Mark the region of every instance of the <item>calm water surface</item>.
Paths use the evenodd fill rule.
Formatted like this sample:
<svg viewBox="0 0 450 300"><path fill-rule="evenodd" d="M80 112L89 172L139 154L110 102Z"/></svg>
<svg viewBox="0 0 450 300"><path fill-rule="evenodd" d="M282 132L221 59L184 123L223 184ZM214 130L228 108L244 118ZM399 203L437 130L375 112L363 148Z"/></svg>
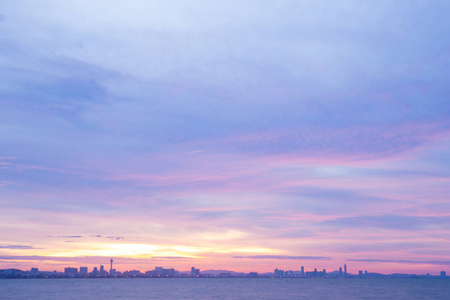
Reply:
<svg viewBox="0 0 450 300"><path fill-rule="evenodd" d="M162 279L148 279L20 279L0 280L0 299L80 299L84 300L115 299L450 299L450 279L262 279L235 279L231 278L221 279L204 279L200 278L192 279L184 278Z"/></svg>

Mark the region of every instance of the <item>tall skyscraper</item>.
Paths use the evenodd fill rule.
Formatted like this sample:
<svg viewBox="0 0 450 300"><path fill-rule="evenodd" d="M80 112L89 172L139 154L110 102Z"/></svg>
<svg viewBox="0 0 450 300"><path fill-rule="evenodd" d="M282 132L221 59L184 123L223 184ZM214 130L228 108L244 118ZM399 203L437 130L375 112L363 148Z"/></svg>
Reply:
<svg viewBox="0 0 450 300"><path fill-rule="evenodd" d="M104 277L108 274L107 273L105 270L103 265L100 265L100 275L99 273L100 277Z"/></svg>
<svg viewBox="0 0 450 300"><path fill-rule="evenodd" d="M192 267L191 270L191 277L199 277L200 273L200 270L195 268L196 267Z"/></svg>
<svg viewBox="0 0 450 300"><path fill-rule="evenodd" d="M113 260L111 257L110 262L110 274L112 274L113 266Z"/></svg>
<svg viewBox="0 0 450 300"><path fill-rule="evenodd" d="M339 267L339 277L342 277L343 275L342 271L342 267Z"/></svg>
<svg viewBox="0 0 450 300"><path fill-rule="evenodd" d="M344 277L347 277L347 267L345 263L344 266Z"/></svg>
<svg viewBox="0 0 450 300"><path fill-rule="evenodd" d="M301 276L304 277L305 277L305 275L304 266L301 266Z"/></svg>
<svg viewBox="0 0 450 300"><path fill-rule="evenodd" d="M88 272L88 267L81 267L79 268L80 272L79 270L81 276L87 276Z"/></svg>

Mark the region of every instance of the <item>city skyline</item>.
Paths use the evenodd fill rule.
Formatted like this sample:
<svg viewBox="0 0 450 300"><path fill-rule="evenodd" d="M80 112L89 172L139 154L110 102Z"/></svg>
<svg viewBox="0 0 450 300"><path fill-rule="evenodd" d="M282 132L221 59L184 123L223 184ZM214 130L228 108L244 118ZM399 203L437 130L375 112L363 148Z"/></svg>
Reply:
<svg viewBox="0 0 450 300"><path fill-rule="evenodd" d="M320 1L166 1L21 0L0 2L0 269L31 267L52 271L69 265L93 267L103 260L107 272L111 256L118 271L149 265L244 271L271 272L276 268L287 270L293 265L332 270L337 265L383 273L438 273L450 267L450 114L449 65L450 3L439 1Z"/></svg>
<svg viewBox="0 0 450 300"><path fill-rule="evenodd" d="M96 272L93 277L113 277L117 275L121 277L128 272L139 272L143 265L134 265L131 271L124 266L120 264L121 259L118 257L119 267L115 266L113 269L113 264L114 258L107 261L111 264L109 269L105 268L105 264L89 264L82 266L68 265L59 264L58 269L53 270L53 272L58 272L62 274L66 274L91 275ZM292 263L290 264L284 264L286 270L276 267L274 271L274 277L325 277L320 274L328 274L325 268L320 270L316 264L309 264L306 268L304 263ZM167 267L168 261L166 264L162 263L155 263L155 271L160 270L157 272L167 271L171 271L172 276L162 276L165 277L173 277L174 272L179 274L191 274L190 277L197 277L202 274L201 272L219 271L224 272L230 272L238 274L246 274L255 272L255 270L251 269L253 271L237 269L241 271L234 270L214 269L213 267L205 271L192 267L186 271L176 269L173 266ZM344 265L337 267L331 267L333 275L329 277L356 277L364 271L367 276L368 271L361 267L361 265L353 265L352 272L348 271L346 262ZM379 267L372 265L373 269L370 270L369 274L387 275L392 274L402 274L402 272L392 271L387 273L379 272ZM434 276L446 276L448 266L442 265L441 270L437 271L434 270L430 273ZM412 271L403 275L430 275L429 271L422 274ZM41 271L36 266L28 267L32 272ZM269 266L269 270L259 270L260 273L265 274L271 273ZM288 272L294 272L297 276L287 276ZM0 272L9 269L23 270L15 268L0 269ZM278 270L286 275L277 275ZM319 276L316 274L313 276L310 274L319 272ZM42 272L50 272L48 269ZM151 271L145 271L146 275ZM148 261L145 265L149 265ZM202 263L197 261L197 263Z"/></svg>
<svg viewBox="0 0 450 300"><path fill-rule="evenodd" d="M155 266L153 270L142 271L137 269L119 271L113 268L113 259L111 258L110 263L111 263L109 272L105 269L104 265L95 266L91 271L88 266L72 267L73 266L64 267L64 271L46 271L33 267L28 271L16 269L0 269L0 279L9 278L95 278L158 278L179 277L184 278L188 277L193 278L230 278L234 277L243 278L253 277L292 278L401 278L432 277L447 278L446 271L440 271L439 274L403 274L399 273L387 274L372 272L365 270L359 270L353 274L347 271L347 265L340 266L338 270L328 271L325 269L319 270L315 267L314 270L308 270L302 265L299 270L292 269L290 270L284 270L276 268L271 272L260 273L252 271L248 272L238 272L231 270L201 270L191 266L190 271L181 271L174 268L167 268L159 266Z"/></svg>

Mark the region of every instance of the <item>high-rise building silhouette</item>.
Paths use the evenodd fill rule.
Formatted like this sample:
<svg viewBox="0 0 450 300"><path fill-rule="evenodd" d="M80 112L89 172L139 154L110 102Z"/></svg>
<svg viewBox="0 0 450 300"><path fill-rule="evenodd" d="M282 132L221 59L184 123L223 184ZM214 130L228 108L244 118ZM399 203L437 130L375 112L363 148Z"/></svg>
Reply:
<svg viewBox="0 0 450 300"><path fill-rule="evenodd" d="M191 277L199 277L200 273L200 270L195 268L196 267L191 267Z"/></svg>
<svg viewBox="0 0 450 300"><path fill-rule="evenodd" d="M284 270L279 270L277 267L274 271L274 277L277 278L281 278L285 277L285 273Z"/></svg>
<svg viewBox="0 0 450 300"><path fill-rule="evenodd" d="M104 277L108 274L107 273L105 270L103 265L100 265L100 275L99 273L100 277Z"/></svg>
<svg viewBox="0 0 450 300"><path fill-rule="evenodd" d="M344 266L344 277L347 277L347 267L345 263Z"/></svg>

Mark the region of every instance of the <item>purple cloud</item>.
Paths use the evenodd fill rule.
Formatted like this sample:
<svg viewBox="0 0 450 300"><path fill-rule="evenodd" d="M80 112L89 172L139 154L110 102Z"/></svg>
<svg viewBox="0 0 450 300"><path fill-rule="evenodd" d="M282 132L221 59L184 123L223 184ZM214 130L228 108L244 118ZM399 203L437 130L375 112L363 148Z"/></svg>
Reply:
<svg viewBox="0 0 450 300"><path fill-rule="evenodd" d="M0 245L0 249L13 249L20 250L35 249L39 249L41 248L36 248L32 246L24 245Z"/></svg>
<svg viewBox="0 0 450 300"><path fill-rule="evenodd" d="M194 260L197 258L192 257L174 256L155 256L150 259L152 260L163 260L161 261L168 260L182 260L180 261L187 260Z"/></svg>
<svg viewBox="0 0 450 300"><path fill-rule="evenodd" d="M332 259L330 257L312 256L295 256L275 255L254 255L250 256L233 256L233 258L248 259L266 259L285 260L328 260Z"/></svg>
<svg viewBox="0 0 450 300"><path fill-rule="evenodd" d="M369 227L382 228L390 230L416 231L419 230L446 230L450 229L450 217L444 216L435 216L431 217L425 216L415 216L393 215L383 215L379 216L367 216L355 217L339 218L334 220L330 220L319 223L320 226L325 226L335 228L348 228L357 226L371 228Z"/></svg>
<svg viewBox="0 0 450 300"><path fill-rule="evenodd" d="M125 238L122 236L107 236L106 238L113 240L122 240Z"/></svg>
<svg viewBox="0 0 450 300"><path fill-rule="evenodd" d="M422 261L416 260L395 260L375 259L349 259L346 261L361 262L384 263L391 263L412 264L419 264L440 265L450 265L450 261L428 261L420 260Z"/></svg>

